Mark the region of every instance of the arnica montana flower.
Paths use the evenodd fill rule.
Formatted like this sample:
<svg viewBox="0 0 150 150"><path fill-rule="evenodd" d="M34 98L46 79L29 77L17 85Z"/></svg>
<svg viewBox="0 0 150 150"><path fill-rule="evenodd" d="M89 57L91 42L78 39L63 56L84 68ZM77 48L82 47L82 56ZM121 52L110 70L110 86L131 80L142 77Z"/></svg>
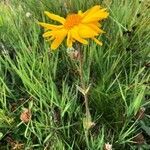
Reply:
<svg viewBox="0 0 150 150"><path fill-rule="evenodd" d="M57 49L66 37L67 37L66 43L68 47L72 47L72 46L75 41L77 41L83 44L88 44L87 38L88 40L89 38L93 39L97 44L102 45L102 43L97 39L95 38L100 34L105 32L101 29L100 30L101 24L98 22L100 21L107 18L108 16L108 12L105 10L107 9L101 8L98 4L90 9L84 12L80 11L76 14L68 14L66 18L66 19L57 15L51 13L46 11L44 13L51 19L56 21L60 23L59 25L55 25L46 23L39 22L39 26L40 24L44 28L46 32L43 35L43 37L51 41L52 39L53 41L51 44L51 49Z"/></svg>

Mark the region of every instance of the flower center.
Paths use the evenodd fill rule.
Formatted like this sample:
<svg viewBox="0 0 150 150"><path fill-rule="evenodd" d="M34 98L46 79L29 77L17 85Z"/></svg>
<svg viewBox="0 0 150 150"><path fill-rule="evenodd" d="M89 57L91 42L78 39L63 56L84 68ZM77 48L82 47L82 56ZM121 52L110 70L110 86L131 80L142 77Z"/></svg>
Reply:
<svg viewBox="0 0 150 150"><path fill-rule="evenodd" d="M64 26L65 28L70 29L76 25L78 25L80 23L81 19L81 17L77 14L70 14L72 15L68 15L66 18L66 20Z"/></svg>

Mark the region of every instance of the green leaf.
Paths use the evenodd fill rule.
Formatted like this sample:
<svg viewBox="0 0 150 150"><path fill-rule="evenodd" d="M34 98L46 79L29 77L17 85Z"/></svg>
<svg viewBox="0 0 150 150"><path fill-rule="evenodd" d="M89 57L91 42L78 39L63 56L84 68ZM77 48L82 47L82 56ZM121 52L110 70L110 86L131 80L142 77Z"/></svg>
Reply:
<svg viewBox="0 0 150 150"><path fill-rule="evenodd" d="M3 134L4 133L0 132L0 140L3 138Z"/></svg>

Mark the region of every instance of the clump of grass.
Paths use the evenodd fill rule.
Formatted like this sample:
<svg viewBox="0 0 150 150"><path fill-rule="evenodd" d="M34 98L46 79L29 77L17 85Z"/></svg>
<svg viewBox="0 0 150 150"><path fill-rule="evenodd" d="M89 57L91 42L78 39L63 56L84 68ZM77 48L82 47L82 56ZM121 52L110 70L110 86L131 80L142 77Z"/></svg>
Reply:
<svg viewBox="0 0 150 150"><path fill-rule="evenodd" d="M128 0L120 1L118 0L114 1L108 0L99 2L98 0L92 1L64 1L58 1L57 4L47 0L40 2L36 2L29 0L25 2L16 0L0 3L0 94L0 121L3 122L0 126L0 143L2 148L5 149L16 146L17 142L24 145L24 149L103 149L105 143L109 142L114 149L135 149L139 147L147 149L150 147L148 130L149 130L149 83L149 33L149 13L147 0L140 3L138 0L132 1ZM102 47L97 46L95 43L91 42L89 46L83 47L84 57L83 73L85 82L92 84L88 94L90 112L95 125L89 131L88 139L85 135L82 123L85 110L83 102L83 97L76 87L80 82L75 65L69 60L71 59L67 56L65 44L61 46L58 51L51 53L49 50L49 44L44 41L41 37L42 32L40 28L37 24L38 20L46 20L43 14L44 10L55 12L64 16L66 15L66 8L71 12L76 11L80 9L85 10L91 5L100 4L105 5L110 13L110 17L104 24L104 30L108 32L100 38L104 43ZM30 122L26 123L21 123L20 116L23 108L27 108L31 110L32 118ZM142 120L136 117L141 107L145 108L146 117ZM139 145L139 143L135 138L141 131L144 136L144 145ZM25 16L28 11L32 15L29 17Z"/></svg>

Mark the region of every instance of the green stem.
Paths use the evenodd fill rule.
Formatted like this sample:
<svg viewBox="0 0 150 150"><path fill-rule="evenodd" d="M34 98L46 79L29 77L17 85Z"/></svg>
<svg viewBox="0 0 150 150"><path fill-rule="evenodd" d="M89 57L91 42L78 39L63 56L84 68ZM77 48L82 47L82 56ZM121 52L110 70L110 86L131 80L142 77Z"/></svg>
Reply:
<svg viewBox="0 0 150 150"><path fill-rule="evenodd" d="M83 60L81 56L80 55L79 66L79 73L81 85L81 88L85 91L86 91L86 87L83 76ZM85 93L82 95L84 96L84 100L86 112L85 115L86 113L86 118L91 118L91 115L89 110L88 99L88 95L89 94ZM79 49L80 54L81 52L81 50Z"/></svg>

